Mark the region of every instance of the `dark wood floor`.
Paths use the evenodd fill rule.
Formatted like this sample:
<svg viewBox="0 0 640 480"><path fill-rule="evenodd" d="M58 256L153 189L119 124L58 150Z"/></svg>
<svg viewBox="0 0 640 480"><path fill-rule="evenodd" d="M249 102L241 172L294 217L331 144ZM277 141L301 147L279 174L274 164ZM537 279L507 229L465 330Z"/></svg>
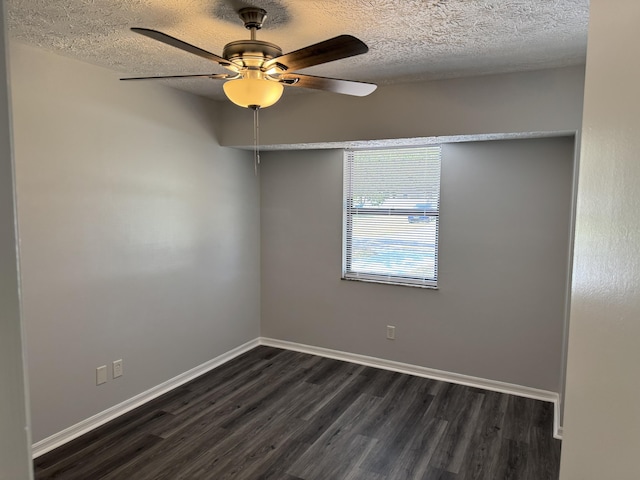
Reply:
<svg viewBox="0 0 640 480"><path fill-rule="evenodd" d="M197 379L35 460L36 479L123 480L200 479L351 480L408 479L448 480L477 479L504 480L542 480L558 478L560 442L552 438L553 404L376 369L270 347L258 347Z"/></svg>

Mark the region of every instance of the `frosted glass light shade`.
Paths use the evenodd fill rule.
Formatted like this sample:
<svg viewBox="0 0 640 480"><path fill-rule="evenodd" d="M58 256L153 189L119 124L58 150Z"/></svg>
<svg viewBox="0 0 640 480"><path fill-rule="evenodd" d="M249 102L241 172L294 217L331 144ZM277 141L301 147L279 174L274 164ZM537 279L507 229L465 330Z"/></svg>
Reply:
<svg viewBox="0 0 640 480"><path fill-rule="evenodd" d="M229 100L237 105L246 108L256 106L260 108L264 108L275 104L280 98L285 87L279 82L257 78L242 78L242 79L226 81L223 85L224 91Z"/></svg>

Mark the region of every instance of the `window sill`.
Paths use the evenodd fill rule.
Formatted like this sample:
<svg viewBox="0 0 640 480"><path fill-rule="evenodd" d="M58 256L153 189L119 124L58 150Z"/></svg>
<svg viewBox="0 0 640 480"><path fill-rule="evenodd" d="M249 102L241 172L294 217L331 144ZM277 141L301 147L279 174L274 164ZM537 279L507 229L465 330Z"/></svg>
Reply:
<svg viewBox="0 0 640 480"><path fill-rule="evenodd" d="M430 285L414 283L397 281L387 281L379 279L365 278L353 278L341 277L341 280L358 282L371 283L381 284L395 286L410 287L426 289L433 290L437 290L440 288L436 285Z"/></svg>

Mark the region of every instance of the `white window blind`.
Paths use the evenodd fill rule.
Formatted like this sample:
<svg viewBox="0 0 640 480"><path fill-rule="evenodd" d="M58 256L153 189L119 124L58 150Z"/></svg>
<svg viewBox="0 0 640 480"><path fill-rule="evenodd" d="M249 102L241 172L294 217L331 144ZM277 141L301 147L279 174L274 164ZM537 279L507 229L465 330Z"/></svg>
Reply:
<svg viewBox="0 0 640 480"><path fill-rule="evenodd" d="M440 146L413 148L365 150L349 150L345 151L344 199L343 279L433 287L437 286L441 151Z"/></svg>

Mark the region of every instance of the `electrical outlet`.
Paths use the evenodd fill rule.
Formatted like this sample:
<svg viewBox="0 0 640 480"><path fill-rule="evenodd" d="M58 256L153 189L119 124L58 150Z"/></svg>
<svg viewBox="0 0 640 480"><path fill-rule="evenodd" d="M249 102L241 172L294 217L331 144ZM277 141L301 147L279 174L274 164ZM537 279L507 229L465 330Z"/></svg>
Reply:
<svg viewBox="0 0 640 480"><path fill-rule="evenodd" d="M394 340L395 340L395 326L387 325L387 339Z"/></svg>
<svg viewBox="0 0 640 480"><path fill-rule="evenodd" d="M108 366L105 365L98 367L96 369L96 385L100 385L106 383L107 381L107 367Z"/></svg>
<svg viewBox="0 0 640 480"><path fill-rule="evenodd" d="M123 375L123 361L124 360L120 359L113 362L113 378L115 378L119 377Z"/></svg>

